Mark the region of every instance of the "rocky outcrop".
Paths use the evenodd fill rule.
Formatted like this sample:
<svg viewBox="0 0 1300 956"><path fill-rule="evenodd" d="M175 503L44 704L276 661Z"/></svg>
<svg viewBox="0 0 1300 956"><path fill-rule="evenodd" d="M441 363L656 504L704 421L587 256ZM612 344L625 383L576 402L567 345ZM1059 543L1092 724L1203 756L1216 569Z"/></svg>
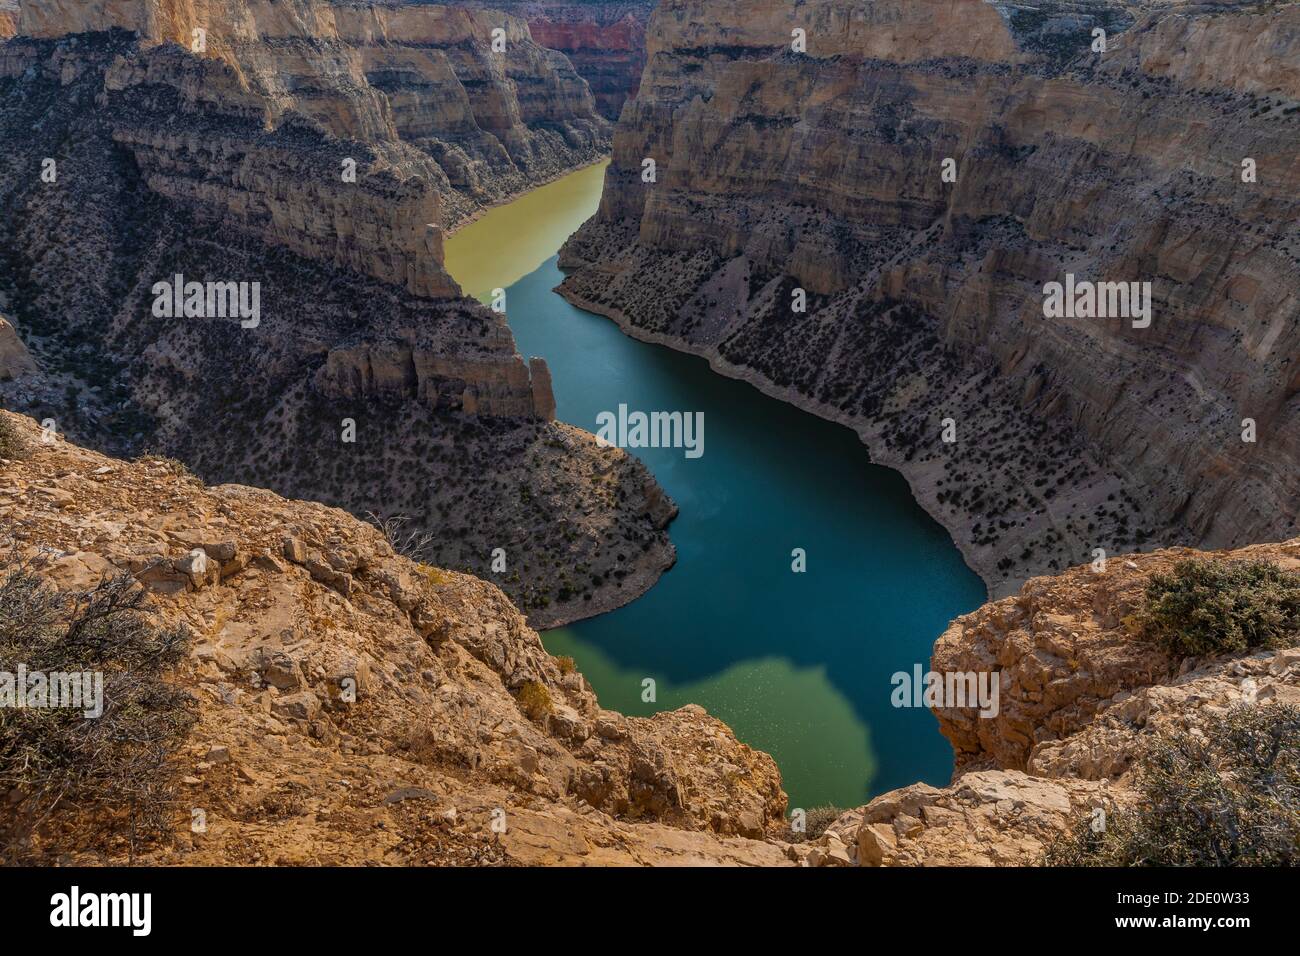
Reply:
<svg viewBox="0 0 1300 956"><path fill-rule="evenodd" d="M883 795L866 806L843 816L829 828L824 843L841 843L850 862L865 866L1022 866L1037 863L1047 846L1063 835L1075 818L1096 808L1116 805L1105 782L1045 780L1014 771L987 771L966 773L950 787L942 789L919 784Z"/></svg>
<svg viewBox="0 0 1300 956"><path fill-rule="evenodd" d="M36 365L30 354L10 323L0 316L0 380L13 379L36 371Z"/></svg>
<svg viewBox="0 0 1300 956"><path fill-rule="evenodd" d="M933 669L991 669L1001 678L1000 714L973 732L969 712L939 711L941 728L957 749L959 764L949 787L903 787L844 814L813 841L788 843L779 773L771 758L739 743L728 728L696 706L634 719L604 709L571 661L553 658L503 594L485 581L403 558L377 529L340 511L240 485L205 486L168 459L113 460L46 435L31 419L0 411L4 430L17 433L26 452L0 463L0 518L7 558L34 558L52 584L82 592L107 576L129 574L148 595L150 613L191 633L192 657L175 677L196 698L200 720L179 759L186 805L204 810L206 826L149 851L143 862L155 864L413 864L943 866L1033 864L1082 817L1134 806L1134 760L1151 740L1177 730L1195 735L1230 708L1300 703L1300 647L1175 661L1126 631L1122 621L1150 576L1188 555L1182 550L1137 555L1029 582L1023 592L956 620L934 648ZM1211 556L1223 560L1263 560L1300 571L1300 540Z"/></svg>
<svg viewBox="0 0 1300 956"><path fill-rule="evenodd" d="M936 643L930 666L936 673L991 672L1000 682L998 714L986 718L967 708L935 709L940 728L954 747L956 767L951 785L941 788L920 784L885 794L837 819L823 839L800 853L819 850L824 860L838 845L848 862L864 865L1032 865L1041 861L1044 851L1088 814L1133 806L1138 798L1132 787L1137 758L1155 737L1181 732L1197 735L1234 706L1300 705L1300 646L1213 657L1176 659L1133 633L1130 621L1153 574L1169 572L1177 561L1193 557L1230 561L1266 561L1292 572L1300 571L1300 538L1280 545L1258 545L1210 556L1178 548L1108 561L1101 571L1088 566L1029 581L1018 595L993 602L954 621Z"/></svg>
<svg viewBox="0 0 1300 956"><path fill-rule="evenodd" d="M462 298L443 268L440 221L469 196L439 185L442 167L431 154L381 130L368 140L345 138L340 129L277 100L275 90L247 78L255 53L282 56L293 44L265 41L269 21L257 20L262 39L227 56L203 56L119 31L46 40L16 39L0 46L0 136L13 147L0 153L0 235L7 255L0 264L0 303L44 370L0 385L0 399L85 442L125 454L151 449L178 457L209 481L245 481L384 518L403 515L412 531L454 521L457 535L425 535L429 560L493 576L540 627L615 608L641 594L675 558L664 528L676 512L635 457L599 447L592 435L557 424L546 363L519 356L504 316ZM359 103L357 88L332 75L321 96Z"/></svg>
<svg viewBox="0 0 1300 956"><path fill-rule="evenodd" d="M942 731L954 746L957 768L988 765L1039 772L1048 763L1063 773L1062 748L1073 749L1079 742L1066 743L1086 730L1095 733L1108 714L1145 728L1166 697L1182 698L1201 707L1242 697L1241 679L1258 672L1254 690L1261 692L1278 681L1278 672L1268 672L1273 659L1287 663L1298 658L1293 650L1259 655L1248 661L1197 662L1176 660L1152 644L1134 639L1132 617L1141 605L1151 575L1169 572L1177 561L1200 555L1188 549L1170 549L1108 562L1102 572L1085 565L1058 576L1033 579L1016 596L997 601L954 621L935 644L931 664L938 673L993 670L999 673L1003 697L996 718L980 718L969 711L936 710ZM1270 561L1289 571L1300 571L1300 543L1252 546L1218 556L1224 559ZM1121 747L1106 747L1106 764L1071 771L1074 775L1092 778L1122 775L1132 754L1134 740ZM1205 681L1215 675L1226 677L1231 686L1214 691Z"/></svg>
<svg viewBox="0 0 1300 956"><path fill-rule="evenodd" d="M375 528L334 509L239 485L206 487L162 459L113 460L61 441L44 442L34 421L0 411L0 419L26 437L30 456L0 465L0 526L19 557L34 558L51 584L85 590L107 576L130 574L149 595L149 610L159 625L182 625L191 636L191 658L175 677L197 700L199 721L179 759L186 813L172 843L153 848L143 862L159 865L306 864L782 864L785 847L773 841L787 802L772 758L741 744L723 724L696 706L636 719L605 710L572 663L554 659L503 594L490 583L402 558ZM205 811L203 830L189 830L191 806Z"/></svg>
<svg viewBox="0 0 1300 956"><path fill-rule="evenodd" d="M995 596L1011 593L1028 577L1133 548L1179 544L1221 548L1294 535L1300 495L1300 383L1292 366L1300 348L1300 257L1295 246L1300 115L1295 66L1300 9L1293 4L872 3L819 0L800 5L677 0L661 3L651 21L643 89L621 117L600 212L566 247L561 264L576 270L560 290L576 304L613 317L629 334L706 355L715 368L858 431L875 460L903 471L922 505L943 523ZM1045 317L1044 287L1068 275L1087 281L1150 282L1151 319ZM1106 52L1092 52L1093 30L1106 31ZM796 30L805 30L806 50L795 52Z"/></svg>
<svg viewBox="0 0 1300 956"><path fill-rule="evenodd" d="M636 95L646 60L646 24L654 5L653 0L602 0L596 3L576 3L571 0L467 0L466 5L506 11L527 20L531 37L540 45L564 53L590 87L598 110L608 119L617 120L626 101Z"/></svg>
<svg viewBox="0 0 1300 956"><path fill-rule="evenodd" d="M332 349L314 377L314 385L321 394L337 398L388 396L419 399L434 408L452 402L468 414L553 420L555 404L546 362L534 357L528 365L445 356L399 345L384 348L365 346Z"/></svg>

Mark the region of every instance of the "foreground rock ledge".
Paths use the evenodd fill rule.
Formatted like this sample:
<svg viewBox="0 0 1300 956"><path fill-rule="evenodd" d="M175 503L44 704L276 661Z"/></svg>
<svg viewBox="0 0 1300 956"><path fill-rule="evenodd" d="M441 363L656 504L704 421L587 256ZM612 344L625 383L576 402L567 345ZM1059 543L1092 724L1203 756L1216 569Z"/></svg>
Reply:
<svg viewBox="0 0 1300 956"><path fill-rule="evenodd" d="M645 720L603 710L582 676L555 660L498 588L472 577L413 563L395 553L376 529L336 509L234 484L208 488L162 459L120 462L61 441L44 445L35 421L0 411L28 441L29 457L0 463L0 525L25 553L52 550L49 578L63 588L90 588L103 576L129 572L150 592L162 622L184 622L194 633L192 658L178 678L199 700L199 723L184 754L185 805L206 810L207 833L190 834L178 823L177 845L155 850L144 862L158 864L779 864L789 862L781 844L763 841L781 826L786 800L773 759L738 742L727 727L694 705ZM550 710L530 720L515 697L526 684L544 687ZM504 813L506 831L494 834L492 819Z"/></svg>
<svg viewBox="0 0 1300 956"><path fill-rule="evenodd" d="M934 645L934 670L997 670L1001 679L1000 713L988 721L960 711L939 711L940 729L955 746L957 771L949 787L913 784L841 815L815 842L787 844L786 802L776 764L695 705L641 719L603 710L582 675L546 652L537 635L498 589L476 578L414 563L394 553L377 530L341 511L240 485L204 486L164 459L120 462L61 441L44 445L35 421L0 410L31 447L22 460L0 460L0 526L25 553L50 550L49 577L62 588L87 588L107 574L130 573L148 590L162 622L183 622L194 632L193 655L178 677L199 701L200 721L182 756L186 805L206 810L208 832L191 835L178 823L177 845L156 849L142 861L151 864L634 865L1024 865L1036 863L1079 812L1130 804L1133 759L1153 733L1193 729L1246 699L1247 678L1257 706L1300 702L1300 648L1179 661L1132 637L1123 624L1152 575L1195 553L1182 548L1112 559L1101 574L1085 566L1028 582L1020 592L955 620ZM1300 539L1213 554L1215 558L1265 560L1300 570ZM505 833L491 829L504 813Z"/></svg>

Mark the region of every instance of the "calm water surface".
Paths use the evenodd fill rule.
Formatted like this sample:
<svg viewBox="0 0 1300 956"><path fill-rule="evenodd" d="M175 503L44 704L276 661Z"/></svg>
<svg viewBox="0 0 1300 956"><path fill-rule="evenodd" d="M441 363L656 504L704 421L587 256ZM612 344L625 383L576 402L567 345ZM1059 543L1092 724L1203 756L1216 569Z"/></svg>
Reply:
<svg viewBox="0 0 1300 956"><path fill-rule="evenodd" d="M929 711L892 708L890 675L928 662L932 643L951 619L980 605L986 593L943 529L915 504L901 475L871 463L854 433L766 397L750 386L714 374L703 360L628 338L610 321L572 307L551 290L562 280L554 252L598 204L604 167L590 167L491 212L447 241L447 267L469 293L486 300L495 286L507 288L507 314L521 353L545 357L552 372L559 419L595 432L598 414L626 403L630 410L704 412L704 455L688 460L680 449L634 449L681 509L670 530L679 561L648 594L617 611L542 635L551 653L573 656L606 707L637 716L696 702L729 724L742 740L775 756L793 806L858 805L871 795L920 780L944 785L951 771L951 751ZM795 547L807 552L807 572L790 570ZM656 680L657 702L642 702L643 679Z"/></svg>

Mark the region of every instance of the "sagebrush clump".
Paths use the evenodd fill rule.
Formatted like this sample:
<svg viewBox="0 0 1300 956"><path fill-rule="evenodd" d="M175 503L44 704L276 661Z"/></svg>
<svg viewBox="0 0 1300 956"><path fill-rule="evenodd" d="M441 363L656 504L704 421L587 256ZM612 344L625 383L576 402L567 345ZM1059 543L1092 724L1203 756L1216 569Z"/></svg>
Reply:
<svg viewBox="0 0 1300 956"><path fill-rule="evenodd" d="M803 842L816 840L822 836L830 825L847 811L843 808L830 805L809 808L805 811L804 828L802 832L795 830L791 827L788 832L791 842Z"/></svg>
<svg viewBox="0 0 1300 956"><path fill-rule="evenodd" d="M4 416L0 416L0 459L18 460L26 457L29 451L28 444L12 421Z"/></svg>
<svg viewBox="0 0 1300 956"><path fill-rule="evenodd" d="M525 714L530 720L538 721L550 714L553 710L554 706L549 692L545 685L535 681L528 681L521 686L518 696L518 703Z"/></svg>
<svg viewBox="0 0 1300 956"><path fill-rule="evenodd" d="M1099 827L1088 814L1078 820L1071 833L1050 848L1044 858L1045 865L1072 866L1271 866L1300 864L1300 707L1267 704L1237 707L1210 723L1203 735L1181 732L1155 740L1139 760L1135 781L1139 799L1133 808L1110 811Z"/></svg>
<svg viewBox="0 0 1300 956"><path fill-rule="evenodd" d="M134 854L144 844L174 832L177 824L175 798L178 773L173 758L197 719L195 701L186 691L164 680L164 674L187 657L190 637L185 627L158 628L146 607L144 592L129 575L105 580L87 592L59 591L39 575L39 563L10 555L0 561L0 673L54 674L94 672L102 676L102 711L96 718L69 707L0 707L0 794L5 794L5 811L0 816L0 859L7 863L35 862L72 851Z"/></svg>
<svg viewBox="0 0 1300 956"><path fill-rule="evenodd" d="M201 485L203 484L202 480L196 476L184 462L176 458L146 451L135 460L140 463L150 463L160 465L169 473L175 477L187 480L191 480Z"/></svg>
<svg viewBox="0 0 1300 956"><path fill-rule="evenodd" d="M1153 574L1147 588L1144 606L1134 618L1143 635L1174 654L1195 656L1289 646L1300 643L1300 576L1269 562L1219 562L1187 560L1178 562L1170 574Z"/></svg>

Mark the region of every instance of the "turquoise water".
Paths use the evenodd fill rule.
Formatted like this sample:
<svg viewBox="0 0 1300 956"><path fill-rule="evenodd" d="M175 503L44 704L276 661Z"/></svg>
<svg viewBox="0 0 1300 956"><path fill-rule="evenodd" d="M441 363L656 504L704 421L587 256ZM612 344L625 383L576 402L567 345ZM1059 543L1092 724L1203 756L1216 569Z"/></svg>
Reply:
<svg viewBox="0 0 1300 956"><path fill-rule="evenodd" d="M447 241L447 268L467 291L488 302L491 288L507 283L507 316L521 353L549 361L559 419L596 433L602 411L704 413L703 456L688 459L681 448L632 448L676 502L681 513L670 529L679 562L647 594L620 610L542 635L551 653L572 656L607 708L639 716L696 702L731 726L741 740L776 757L792 807L857 806L874 794L919 781L945 785L952 770L951 750L929 710L892 708L890 676L928 662L933 642L952 618L982 604L986 589L966 566L947 533L915 504L901 475L871 463L854 433L764 396L751 386L714 374L704 360L630 339L607 319L573 308L551 290L563 279L553 252L598 204L603 170L593 166L491 211ZM806 554L806 572L792 571L796 547ZM654 681L654 702L643 700L646 680Z"/></svg>
<svg viewBox="0 0 1300 956"><path fill-rule="evenodd" d="M522 354L543 356L551 367L559 419L595 432L598 414L626 404L630 410L704 412L704 455L688 460L681 449L635 449L681 510L670 530L679 561L646 595L620 610L545 634L548 650L573 656L606 707L634 715L696 702L728 723L742 740L775 756L793 806L857 805L870 795L920 780L944 785L952 770L951 750L930 711L892 708L890 675L928 661L933 642L952 618L982 604L986 589L962 559L946 531L916 506L900 474L869 463L867 452L850 430L813 417L710 370L704 360L629 339L610 321L572 307L551 290L563 279L554 258L507 289L507 315ZM644 678L656 680L656 703L642 702ZM806 572L792 572L794 548L806 551Z"/></svg>

